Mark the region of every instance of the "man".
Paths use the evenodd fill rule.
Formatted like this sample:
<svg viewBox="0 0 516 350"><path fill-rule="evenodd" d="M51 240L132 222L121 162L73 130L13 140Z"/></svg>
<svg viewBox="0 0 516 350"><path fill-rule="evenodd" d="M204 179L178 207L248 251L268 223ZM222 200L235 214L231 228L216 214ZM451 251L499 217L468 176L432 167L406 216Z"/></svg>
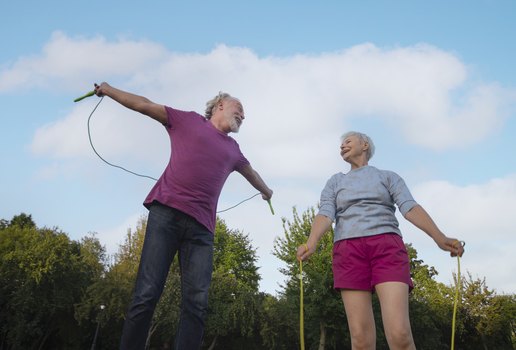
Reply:
<svg viewBox="0 0 516 350"><path fill-rule="evenodd" d="M155 103L146 98L117 89L104 82L100 86L95 84L96 96L107 96L126 107L148 116L163 124L171 140L171 157L168 165L143 203L149 210L146 234L132 302L125 321L121 341L121 349L144 349L154 309L162 293L170 266L177 251L179 255L182 294L181 313L175 341L175 348L189 350L201 348L209 289L213 267L213 237L215 226L217 202L224 183L231 172L235 170L242 174L262 195L265 200L270 199L273 193L243 155L236 141L227 134L238 131L245 117L241 102L228 94L221 93L207 103L205 117L193 112L185 112Z"/></svg>

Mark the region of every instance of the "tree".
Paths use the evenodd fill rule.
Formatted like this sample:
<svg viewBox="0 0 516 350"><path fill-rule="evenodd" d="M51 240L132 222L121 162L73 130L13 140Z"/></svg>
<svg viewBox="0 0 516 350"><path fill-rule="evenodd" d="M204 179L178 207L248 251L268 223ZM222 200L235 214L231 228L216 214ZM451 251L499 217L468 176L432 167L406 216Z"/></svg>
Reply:
<svg viewBox="0 0 516 350"><path fill-rule="evenodd" d="M429 266L425 264L418 258L416 249L413 248L411 244L405 244L410 260L410 266L414 287L410 295L409 301L411 325L414 340L418 349L425 350L448 348L451 337L451 324L453 305L454 289L437 282L434 278L438 273L433 266ZM457 328L461 329L460 320Z"/></svg>
<svg viewBox="0 0 516 350"><path fill-rule="evenodd" d="M264 293L261 298L261 322L260 320L261 330L260 332L264 349L285 350L295 350L299 349L299 329L298 306L291 302L292 298L282 297L278 298Z"/></svg>
<svg viewBox="0 0 516 350"><path fill-rule="evenodd" d="M498 296L494 291L489 289L486 284L485 279L478 279L474 280L468 272L468 279L464 277L463 282L464 287L461 294L462 298L463 308L461 316L465 319L465 326L464 337L460 340L464 345L471 349L514 349L514 328L516 316L516 300L514 295L510 296Z"/></svg>
<svg viewBox="0 0 516 350"><path fill-rule="evenodd" d="M79 301L84 291L99 270L99 264L90 256L96 252L91 247L95 245L91 238L88 246L70 240L66 234L57 229L37 228L30 216L24 214L13 218L8 226L0 230L0 296L1 304L0 319L2 344L14 348L82 348L81 331L73 316L73 305Z"/></svg>
<svg viewBox="0 0 516 350"><path fill-rule="evenodd" d="M252 247L248 236L237 230L230 230L223 220L218 219L214 239L214 270L210 289L209 304L206 326L206 340L210 350L218 343L224 342L224 348L239 348L238 341L249 343L248 339L259 335L258 326L259 316L258 287L260 278L256 264L256 250Z"/></svg>
<svg viewBox="0 0 516 350"><path fill-rule="evenodd" d="M102 349L117 348L127 307L131 297L145 235L146 221L143 217L134 231L129 229L124 243L111 261L93 233L73 242L58 228L38 228L29 215L21 214L10 220L0 219L0 349L89 349L97 326L100 330L97 346ZM258 292L260 277L256 263L256 252L246 234L228 228L224 221L218 221L214 244L214 268L210 297L204 349L264 349L287 350L299 349L299 264L295 256L296 248L306 241L315 212L311 207L300 216L294 207L292 221L283 219L284 236L275 240L273 253L286 264L281 270L287 277L278 297ZM473 279L469 273L462 277L456 325L456 349L515 349L516 295L500 295L488 288L485 279ZM348 349L350 344L345 316L339 294L333 288L331 265L333 232L329 231L322 239L315 254L303 266L305 318L305 334L307 349ZM434 280L438 272L418 259L416 250L410 245L406 245L410 257L411 271L415 287L409 298L412 329L418 350L449 348L455 287L445 285ZM179 316L180 294L179 266L176 260L171 267L162 297L155 311L148 344L150 349L163 348L172 343ZM377 298L372 296L377 329L377 349L387 348L382 325Z"/></svg>
<svg viewBox="0 0 516 350"><path fill-rule="evenodd" d="M340 295L333 287L333 278L331 261L333 244L333 229L320 239L316 252L303 265L304 300L305 310L305 331L307 344L318 343L318 349L322 350L327 347L334 348L337 343L349 342L346 322ZM297 305L298 311L300 306L299 289L299 263L296 258L297 247L306 242L311 230L311 225L315 216L315 210L312 206L300 216L293 207L293 218L291 222L283 218L284 237L276 239L273 254L286 263L286 267L280 271L288 277L287 283L284 287L283 297L287 298L289 303Z"/></svg>
<svg viewBox="0 0 516 350"><path fill-rule="evenodd" d="M8 226L17 226L20 228L33 228L37 227L33 220L31 215L28 215L24 213L22 213L19 215L14 216L10 222L9 222Z"/></svg>
<svg viewBox="0 0 516 350"><path fill-rule="evenodd" d="M93 335L96 326L99 325L100 331L99 341L104 349L112 349L118 347L124 320L131 298L138 267L146 229L146 219L142 217L138 222L135 230L128 229L124 243L119 248L114 257L113 265L108 265L108 258L102 255L104 263L104 270L87 288L80 302L75 305L75 317L81 326L88 329L88 334ZM104 305L104 310L100 309L100 305Z"/></svg>

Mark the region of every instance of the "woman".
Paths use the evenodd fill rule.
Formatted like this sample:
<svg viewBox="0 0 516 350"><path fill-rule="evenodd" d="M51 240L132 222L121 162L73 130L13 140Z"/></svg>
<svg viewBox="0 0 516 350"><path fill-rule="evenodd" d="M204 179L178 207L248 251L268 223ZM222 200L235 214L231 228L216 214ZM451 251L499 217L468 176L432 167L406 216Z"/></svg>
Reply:
<svg viewBox="0 0 516 350"><path fill-rule="evenodd" d="M337 173L330 178L322 192L319 211L312 224L310 235L306 243L297 248L297 258L304 261L313 254L322 235L329 230L335 220L334 235L333 260L334 288L340 290L348 322L353 349L375 349L376 341L376 333L372 305L372 293L376 292L380 302L385 333L390 349L415 349L410 326L408 302L409 292L413 286L410 276L409 258L402 239L395 213L395 204L406 219L431 237L441 249L450 252L451 256L462 256L464 249L457 239L445 236L422 207L416 203L402 178L394 172L378 169L367 164L374 153L374 144L367 135L357 132L348 132L341 137L340 153L343 159L351 165L351 170L347 173Z"/></svg>

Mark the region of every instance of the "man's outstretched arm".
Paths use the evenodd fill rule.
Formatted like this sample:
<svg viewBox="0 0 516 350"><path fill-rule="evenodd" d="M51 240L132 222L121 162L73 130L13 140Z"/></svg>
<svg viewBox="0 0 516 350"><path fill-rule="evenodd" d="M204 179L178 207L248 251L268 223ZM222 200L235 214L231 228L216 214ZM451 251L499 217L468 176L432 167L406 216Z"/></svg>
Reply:
<svg viewBox="0 0 516 350"><path fill-rule="evenodd" d="M113 87L104 82L99 85L95 84L95 94L100 97L103 96L107 96L126 107L148 116L165 125L168 121L167 113L164 106L151 101L145 97L137 95Z"/></svg>
<svg viewBox="0 0 516 350"><path fill-rule="evenodd" d="M250 164L243 168L240 172L253 187L260 191L264 200L269 200L272 196L273 192L265 183L258 173L254 170Z"/></svg>

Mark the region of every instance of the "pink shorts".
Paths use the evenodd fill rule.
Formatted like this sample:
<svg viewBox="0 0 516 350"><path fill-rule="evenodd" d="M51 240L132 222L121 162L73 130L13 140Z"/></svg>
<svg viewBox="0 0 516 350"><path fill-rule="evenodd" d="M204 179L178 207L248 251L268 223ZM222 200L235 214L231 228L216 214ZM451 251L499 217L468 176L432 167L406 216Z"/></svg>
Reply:
<svg viewBox="0 0 516 350"><path fill-rule="evenodd" d="M334 289L347 289L373 291L375 286L380 283L392 281L402 282L408 284L410 291L414 287L410 276L410 264L408 254L401 238L398 234L392 233L387 233L378 235L340 240L335 243L333 249L333 263Z"/></svg>

